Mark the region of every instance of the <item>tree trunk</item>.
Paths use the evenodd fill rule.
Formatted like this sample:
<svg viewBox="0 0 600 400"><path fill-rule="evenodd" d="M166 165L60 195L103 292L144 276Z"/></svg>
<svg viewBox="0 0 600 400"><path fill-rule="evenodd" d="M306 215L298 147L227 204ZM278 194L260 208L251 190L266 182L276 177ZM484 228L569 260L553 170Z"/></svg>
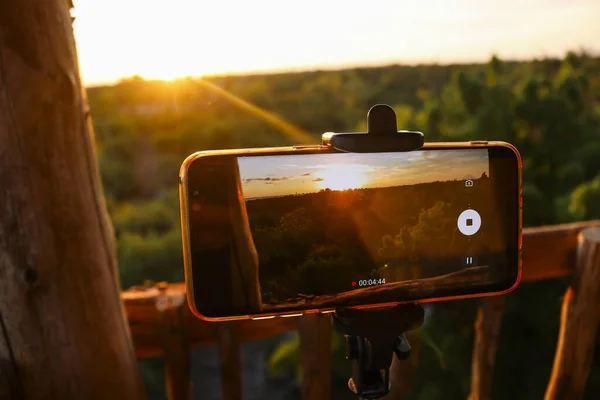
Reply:
<svg viewBox="0 0 600 400"><path fill-rule="evenodd" d="M112 228L108 219L95 156L93 135L84 91L81 85L68 0L0 0L0 399L140 399L143 395L138 369L120 297Z"/></svg>

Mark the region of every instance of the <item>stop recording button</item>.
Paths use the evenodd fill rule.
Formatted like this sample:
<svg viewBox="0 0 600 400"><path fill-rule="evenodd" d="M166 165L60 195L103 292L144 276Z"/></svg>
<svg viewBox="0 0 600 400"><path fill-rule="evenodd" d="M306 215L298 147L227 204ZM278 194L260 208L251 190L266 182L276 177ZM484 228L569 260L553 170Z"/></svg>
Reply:
<svg viewBox="0 0 600 400"><path fill-rule="evenodd" d="M476 211L472 209L467 209L460 214L458 218L457 223L458 228L463 235L469 236L473 235L478 232L481 226L481 218L480 214Z"/></svg>

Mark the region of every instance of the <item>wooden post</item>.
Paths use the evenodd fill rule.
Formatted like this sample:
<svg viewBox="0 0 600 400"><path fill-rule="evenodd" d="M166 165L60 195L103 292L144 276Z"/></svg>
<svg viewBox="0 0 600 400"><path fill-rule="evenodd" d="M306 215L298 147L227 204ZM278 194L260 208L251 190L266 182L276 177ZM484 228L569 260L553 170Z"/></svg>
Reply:
<svg viewBox="0 0 600 400"><path fill-rule="evenodd" d="M143 393L138 368L121 300L112 227L108 219L96 159L93 134L84 91L81 84L68 0L0 0L0 399L142 399Z"/></svg>
<svg viewBox="0 0 600 400"><path fill-rule="evenodd" d="M224 400L240 400L242 397L242 386L240 346L239 335L240 324L236 321L218 323L216 327L218 336L217 341L219 353L219 359L221 382Z"/></svg>
<svg viewBox="0 0 600 400"><path fill-rule="evenodd" d="M331 390L331 321L329 315L319 314L311 314L300 317L299 328L301 344L302 388L302 399L306 400L311 399L318 400L329 399Z"/></svg>
<svg viewBox="0 0 600 400"><path fill-rule="evenodd" d="M505 296L495 296L482 299L475 326L476 335L472 359L472 371L470 400L487 400L491 399L493 376L494 372L496 352L505 302Z"/></svg>
<svg viewBox="0 0 600 400"><path fill-rule="evenodd" d="M191 395L190 364L190 343L186 320L189 309L185 298L185 294L179 293L175 295L168 294L168 287L166 283L159 283L158 288L160 293L157 297L156 305L161 332L164 355L166 382L167 396L169 400L189 400Z"/></svg>
<svg viewBox="0 0 600 400"><path fill-rule="evenodd" d="M595 340L600 314L600 228L590 228L581 232L579 236L577 256L577 263L571 286L565 294L561 315L561 325L551 378L545 396L546 400L564 399L575 400L582 399L593 358Z"/></svg>

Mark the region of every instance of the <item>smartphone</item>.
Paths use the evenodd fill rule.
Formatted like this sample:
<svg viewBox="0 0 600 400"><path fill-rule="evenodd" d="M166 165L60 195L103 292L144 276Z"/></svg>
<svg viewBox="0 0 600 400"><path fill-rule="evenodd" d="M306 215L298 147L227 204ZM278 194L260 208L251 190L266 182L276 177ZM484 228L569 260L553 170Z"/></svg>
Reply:
<svg viewBox="0 0 600 400"><path fill-rule="evenodd" d="M305 313L331 312L340 307L369 308L412 302L430 302L508 293L518 285L521 274L521 174L522 164L518 151L509 143L476 141L459 143L427 143L418 151L378 153L343 153L326 146L310 146L198 152L191 155L183 163L180 174L180 195L184 256L188 301L192 311L204 320L258 319L301 315Z"/></svg>

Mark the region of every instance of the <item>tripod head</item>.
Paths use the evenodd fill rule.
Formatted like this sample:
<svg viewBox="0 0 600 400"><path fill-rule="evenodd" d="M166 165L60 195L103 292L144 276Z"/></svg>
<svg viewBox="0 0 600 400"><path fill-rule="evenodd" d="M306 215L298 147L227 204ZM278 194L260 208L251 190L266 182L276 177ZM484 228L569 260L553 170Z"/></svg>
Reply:
<svg viewBox="0 0 600 400"><path fill-rule="evenodd" d="M368 309L338 309L332 316L334 326L344 334L347 342L347 358L353 362L353 372L347 386L361 399L378 399L388 394L390 390L389 370L394 353L399 360L405 360L410 356L411 348L403 332L414 329L423 323L424 312L421 306L414 304L404 304L393 307ZM322 144L334 147L337 151L361 153L372 152L404 152L418 150L424 143L424 134L416 131L397 131L397 122L394 110L389 105L379 104L372 107L367 114L368 133L337 133L329 132L322 135Z"/></svg>
<svg viewBox="0 0 600 400"><path fill-rule="evenodd" d="M348 383L349 388L362 399L377 399L386 395L390 390L389 370L394 353L399 360L409 359L411 348L403 332L415 329L423 323L424 312L421 306L414 304L407 304L393 307L367 310L343 309L337 310L332 318L335 327L345 334L347 345L347 358L353 362L352 375Z"/></svg>

